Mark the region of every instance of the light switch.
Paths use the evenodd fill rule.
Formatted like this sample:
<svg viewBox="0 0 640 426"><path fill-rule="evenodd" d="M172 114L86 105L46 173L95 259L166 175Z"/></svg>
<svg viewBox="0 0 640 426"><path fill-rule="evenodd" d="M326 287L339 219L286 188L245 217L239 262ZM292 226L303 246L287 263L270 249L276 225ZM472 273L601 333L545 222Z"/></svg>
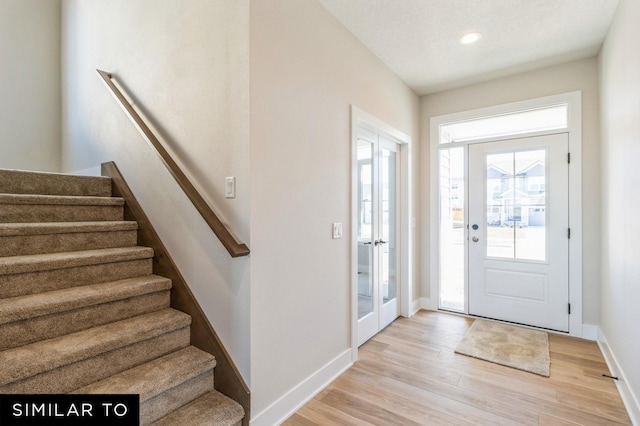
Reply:
<svg viewBox="0 0 640 426"><path fill-rule="evenodd" d="M234 177L226 177L225 193L225 197L228 199L235 198L236 196L236 178Z"/></svg>
<svg viewBox="0 0 640 426"><path fill-rule="evenodd" d="M333 239L337 239L342 238L342 223L334 223L332 224L333 234Z"/></svg>

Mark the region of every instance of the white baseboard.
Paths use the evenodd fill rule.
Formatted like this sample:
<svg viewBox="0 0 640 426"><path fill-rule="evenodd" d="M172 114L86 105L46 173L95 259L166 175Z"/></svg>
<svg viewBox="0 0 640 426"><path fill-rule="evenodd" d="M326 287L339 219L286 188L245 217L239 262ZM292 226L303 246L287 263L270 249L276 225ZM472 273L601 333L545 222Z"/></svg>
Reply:
<svg viewBox="0 0 640 426"><path fill-rule="evenodd" d="M419 299L420 303L420 309L431 310L437 310L437 306L433 306L433 302L432 299L423 297Z"/></svg>
<svg viewBox="0 0 640 426"><path fill-rule="evenodd" d="M343 373L352 366L351 355L352 357L352 350L348 349L328 363L284 395L260 413L254 416L250 422L250 426L268 426L279 425L320 392Z"/></svg>
<svg viewBox="0 0 640 426"><path fill-rule="evenodd" d="M638 399L629 386L624 373L609 345L607 340L602 330L599 330L597 341L612 376L618 377L618 380L614 381L617 387L631 421L633 425L640 426L640 404Z"/></svg>
<svg viewBox="0 0 640 426"><path fill-rule="evenodd" d="M598 340L598 336L599 330L598 326L589 324L583 324L582 327L582 331L581 336L582 338L587 340L596 341Z"/></svg>
<svg viewBox="0 0 640 426"><path fill-rule="evenodd" d="M412 316L418 312L421 308L421 305L420 298L417 299L412 301L411 304L410 315Z"/></svg>

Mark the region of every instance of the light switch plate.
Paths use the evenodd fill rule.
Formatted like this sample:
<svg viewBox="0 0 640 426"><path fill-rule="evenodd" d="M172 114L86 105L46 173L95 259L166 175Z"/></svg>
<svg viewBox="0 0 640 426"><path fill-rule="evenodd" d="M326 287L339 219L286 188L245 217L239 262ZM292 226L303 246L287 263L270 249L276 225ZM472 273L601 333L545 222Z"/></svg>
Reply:
<svg viewBox="0 0 640 426"><path fill-rule="evenodd" d="M236 178L234 177L226 177L225 192L225 197L228 199L235 198L236 196Z"/></svg>
<svg viewBox="0 0 640 426"><path fill-rule="evenodd" d="M332 225L333 235L332 239L337 239L342 238L342 223L333 223Z"/></svg>

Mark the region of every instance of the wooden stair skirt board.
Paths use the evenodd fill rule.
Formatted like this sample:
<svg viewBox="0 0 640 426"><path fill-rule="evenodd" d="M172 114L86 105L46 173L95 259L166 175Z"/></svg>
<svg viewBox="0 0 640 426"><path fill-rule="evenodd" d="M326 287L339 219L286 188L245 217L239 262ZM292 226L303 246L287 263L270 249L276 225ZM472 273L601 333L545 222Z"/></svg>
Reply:
<svg viewBox="0 0 640 426"><path fill-rule="evenodd" d="M249 417L249 390L115 165L103 164L103 177L90 177L8 170L0 170L0 393L58 394L63 393L118 394L131 393L140 395L140 425L171 425L183 424L232 426L247 425Z"/></svg>

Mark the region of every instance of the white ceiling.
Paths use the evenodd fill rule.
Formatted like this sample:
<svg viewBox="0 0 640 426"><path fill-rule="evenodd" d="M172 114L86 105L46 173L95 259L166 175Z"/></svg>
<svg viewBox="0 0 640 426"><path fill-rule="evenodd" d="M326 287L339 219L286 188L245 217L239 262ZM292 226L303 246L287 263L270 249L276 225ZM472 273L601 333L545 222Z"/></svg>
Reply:
<svg viewBox="0 0 640 426"><path fill-rule="evenodd" d="M512 74L597 55L619 0L318 0L368 48L420 95L431 93ZM462 45L458 40L464 34L472 31L481 33L482 37L476 44Z"/></svg>

